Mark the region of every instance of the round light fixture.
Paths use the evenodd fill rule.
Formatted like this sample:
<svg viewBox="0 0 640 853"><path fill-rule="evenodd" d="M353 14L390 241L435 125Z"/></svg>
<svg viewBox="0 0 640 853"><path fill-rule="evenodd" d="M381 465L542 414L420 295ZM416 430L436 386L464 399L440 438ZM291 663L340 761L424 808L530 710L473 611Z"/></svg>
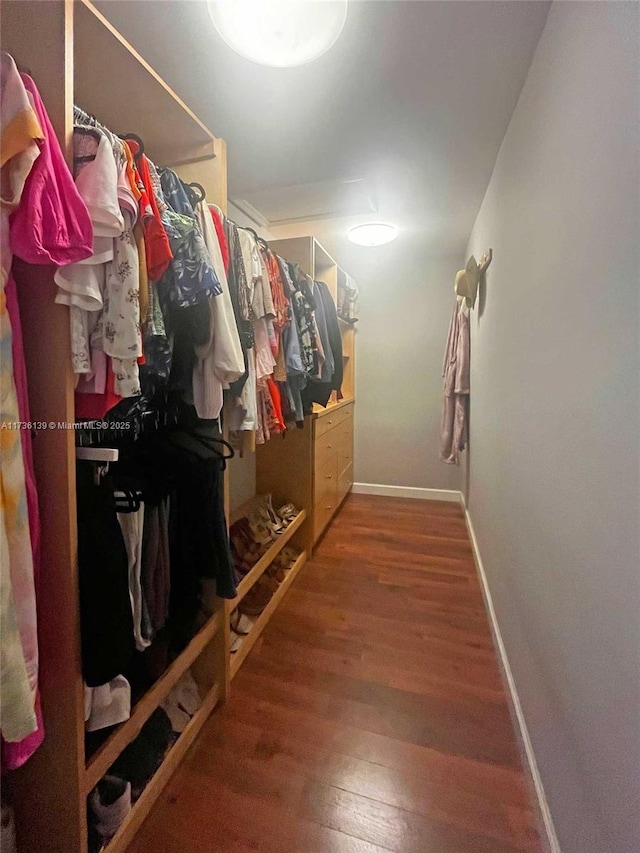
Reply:
<svg viewBox="0 0 640 853"><path fill-rule="evenodd" d="M259 64L278 67L288 67L302 65L315 60L331 48L341 34L347 15L347 0L208 0L207 4L214 26L223 39L232 49L245 58Z"/></svg>
<svg viewBox="0 0 640 853"><path fill-rule="evenodd" d="M351 242L361 246L371 247L384 245L393 241L398 235L397 229L393 225L381 223L367 223L353 227L348 231L347 236Z"/></svg>

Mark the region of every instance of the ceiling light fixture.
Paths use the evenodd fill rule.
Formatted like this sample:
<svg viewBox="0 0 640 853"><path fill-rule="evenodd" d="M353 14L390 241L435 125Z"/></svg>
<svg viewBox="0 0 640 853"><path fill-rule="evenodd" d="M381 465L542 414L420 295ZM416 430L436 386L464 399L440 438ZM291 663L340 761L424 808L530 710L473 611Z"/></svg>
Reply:
<svg viewBox="0 0 640 853"><path fill-rule="evenodd" d="M351 242L361 246L371 247L384 245L393 241L398 236L398 232L395 226L389 224L379 223L367 223L353 227L348 231L347 236Z"/></svg>
<svg viewBox="0 0 640 853"><path fill-rule="evenodd" d="M235 51L246 59L259 64L277 67L292 67L312 62L331 48L341 34L347 15L347 0L207 0L208 9L215 28L226 43Z"/></svg>

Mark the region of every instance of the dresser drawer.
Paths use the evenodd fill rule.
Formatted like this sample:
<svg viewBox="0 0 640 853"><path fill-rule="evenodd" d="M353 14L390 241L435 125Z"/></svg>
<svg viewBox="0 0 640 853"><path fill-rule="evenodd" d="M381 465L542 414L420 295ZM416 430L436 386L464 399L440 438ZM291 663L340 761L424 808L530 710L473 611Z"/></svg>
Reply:
<svg viewBox="0 0 640 853"><path fill-rule="evenodd" d="M348 465L353 462L353 425L350 419L336 428L337 439L336 443L337 447L338 465L338 471L343 470ZM333 433L328 434L333 436Z"/></svg>
<svg viewBox="0 0 640 853"><path fill-rule="evenodd" d="M321 501L316 504L314 511L314 528L313 537L315 543L326 528L337 508L339 502L336 491L332 496L327 496Z"/></svg>
<svg viewBox="0 0 640 853"><path fill-rule="evenodd" d="M340 436L337 428L333 428L316 439L314 443L314 463L315 469L324 465L328 459L333 458L337 459L339 451L339 444Z"/></svg>
<svg viewBox="0 0 640 853"><path fill-rule="evenodd" d="M353 420L353 405L352 403L317 417L314 422L314 435L316 440L335 427L346 422Z"/></svg>
<svg viewBox="0 0 640 853"><path fill-rule="evenodd" d="M338 464L337 455L334 451L332 455L323 460L323 465L316 465L314 472L314 504L322 502L327 495L331 496L336 494L339 469Z"/></svg>
<svg viewBox="0 0 640 853"><path fill-rule="evenodd" d="M339 476L337 486L338 502L342 501L346 495L350 492L353 484L353 464L349 464L342 472Z"/></svg>

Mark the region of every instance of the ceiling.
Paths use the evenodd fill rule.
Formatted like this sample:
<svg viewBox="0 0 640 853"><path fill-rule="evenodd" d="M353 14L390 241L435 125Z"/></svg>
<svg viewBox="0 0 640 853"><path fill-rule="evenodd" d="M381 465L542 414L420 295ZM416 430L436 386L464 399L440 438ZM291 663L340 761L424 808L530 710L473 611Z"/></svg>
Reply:
<svg viewBox="0 0 640 853"><path fill-rule="evenodd" d="M258 66L233 53L213 29L203 1L105 0L96 4L213 131L228 141L230 198L246 209L256 208L267 226L300 219L320 219L344 233L347 225L367 219L387 220L442 253L464 249L545 21L549 3L502 0L448 0L444 2L352 0L344 32L329 53L305 67L280 69Z"/></svg>

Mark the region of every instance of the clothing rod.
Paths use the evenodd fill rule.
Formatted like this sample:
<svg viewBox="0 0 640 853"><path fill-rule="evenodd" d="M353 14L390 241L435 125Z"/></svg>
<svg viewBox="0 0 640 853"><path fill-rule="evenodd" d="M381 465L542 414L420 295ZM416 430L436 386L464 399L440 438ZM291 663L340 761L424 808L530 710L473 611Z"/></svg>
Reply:
<svg viewBox="0 0 640 853"><path fill-rule="evenodd" d="M76 447L76 459L85 461L106 462L114 462L118 461L119 455L119 449L111 448Z"/></svg>

